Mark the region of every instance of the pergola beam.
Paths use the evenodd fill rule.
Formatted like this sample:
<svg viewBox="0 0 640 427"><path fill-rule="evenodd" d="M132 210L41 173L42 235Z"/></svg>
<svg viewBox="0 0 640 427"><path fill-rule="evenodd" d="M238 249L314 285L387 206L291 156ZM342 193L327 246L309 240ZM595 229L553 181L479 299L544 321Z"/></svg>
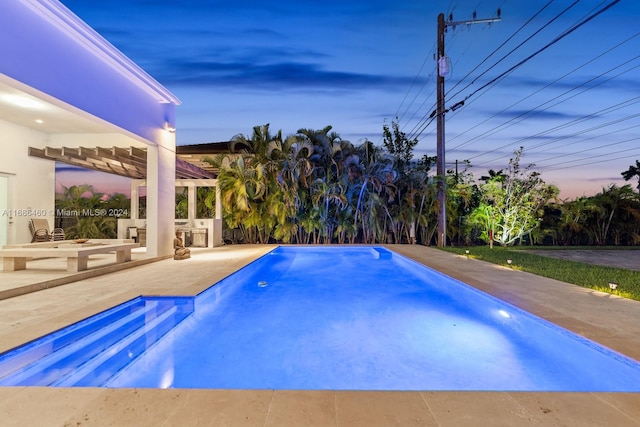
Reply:
<svg viewBox="0 0 640 427"><path fill-rule="evenodd" d="M146 179L147 173L147 161L146 150L136 147L97 147L93 148L85 147L74 148L70 147L45 147L44 149L29 147L28 152L29 156L60 162L80 167L123 176L134 179ZM204 169L183 159L176 157L176 179L212 179L216 177L215 173Z"/></svg>

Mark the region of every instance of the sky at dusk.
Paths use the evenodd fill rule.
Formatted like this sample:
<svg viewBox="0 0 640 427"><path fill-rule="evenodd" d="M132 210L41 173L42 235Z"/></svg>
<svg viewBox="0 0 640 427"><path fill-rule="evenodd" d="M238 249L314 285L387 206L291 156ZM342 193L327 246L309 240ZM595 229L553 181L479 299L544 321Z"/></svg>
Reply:
<svg viewBox="0 0 640 427"><path fill-rule="evenodd" d="M496 17L499 8L502 21L489 24L448 25L444 43L450 71L445 83L447 109L464 100L464 106L446 114L446 160L451 169L456 161L470 160L475 178L506 167L515 149L524 146L523 164L535 163L545 181L559 186L563 198L592 195L611 184L625 185L620 173L640 159L640 3L636 0L397 0L393 2L374 0L211 1L207 0L62 0L63 4L175 94L183 103L177 107L177 145L225 141L240 133L250 136L253 126L269 123L272 131L289 135L301 128L320 129L330 124L342 138L358 144L367 139L382 146L382 126L397 117L402 130L411 138L419 138L414 157L436 154L436 122L430 118L436 103L436 51L437 17L440 12L458 22ZM59 173L59 185L79 184L76 173Z"/></svg>

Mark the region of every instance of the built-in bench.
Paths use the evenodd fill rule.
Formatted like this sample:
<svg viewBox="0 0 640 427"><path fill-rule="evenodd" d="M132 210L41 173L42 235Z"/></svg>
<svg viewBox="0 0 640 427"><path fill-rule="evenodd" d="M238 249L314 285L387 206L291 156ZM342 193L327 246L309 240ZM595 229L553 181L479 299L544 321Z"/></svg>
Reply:
<svg viewBox="0 0 640 427"><path fill-rule="evenodd" d="M74 272L87 270L88 259L90 255L116 252L116 263L131 261L131 249L139 247L138 243L108 240L94 239L81 243L71 240L52 242L44 242L16 245L5 245L0 251L0 255L3 259L3 271L13 271L26 269L27 261L34 258L67 258L67 272Z"/></svg>

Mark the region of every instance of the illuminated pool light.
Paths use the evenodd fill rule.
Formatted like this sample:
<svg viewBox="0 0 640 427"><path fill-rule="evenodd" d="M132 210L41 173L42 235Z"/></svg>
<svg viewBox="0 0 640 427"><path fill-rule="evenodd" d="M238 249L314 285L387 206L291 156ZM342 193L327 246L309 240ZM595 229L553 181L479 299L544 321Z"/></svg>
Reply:
<svg viewBox="0 0 640 427"><path fill-rule="evenodd" d="M511 318L511 315L507 312L504 310L498 310L498 313L504 317L507 318Z"/></svg>

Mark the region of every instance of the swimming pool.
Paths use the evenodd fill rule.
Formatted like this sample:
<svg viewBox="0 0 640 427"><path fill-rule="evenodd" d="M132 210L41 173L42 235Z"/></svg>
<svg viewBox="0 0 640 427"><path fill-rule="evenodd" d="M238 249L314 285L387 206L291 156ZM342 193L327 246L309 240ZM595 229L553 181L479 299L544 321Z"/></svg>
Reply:
<svg viewBox="0 0 640 427"><path fill-rule="evenodd" d="M640 391L640 365L634 361L386 249L374 247L279 247L194 298L139 298L0 356L0 385L104 386L108 387L383 390Z"/></svg>

